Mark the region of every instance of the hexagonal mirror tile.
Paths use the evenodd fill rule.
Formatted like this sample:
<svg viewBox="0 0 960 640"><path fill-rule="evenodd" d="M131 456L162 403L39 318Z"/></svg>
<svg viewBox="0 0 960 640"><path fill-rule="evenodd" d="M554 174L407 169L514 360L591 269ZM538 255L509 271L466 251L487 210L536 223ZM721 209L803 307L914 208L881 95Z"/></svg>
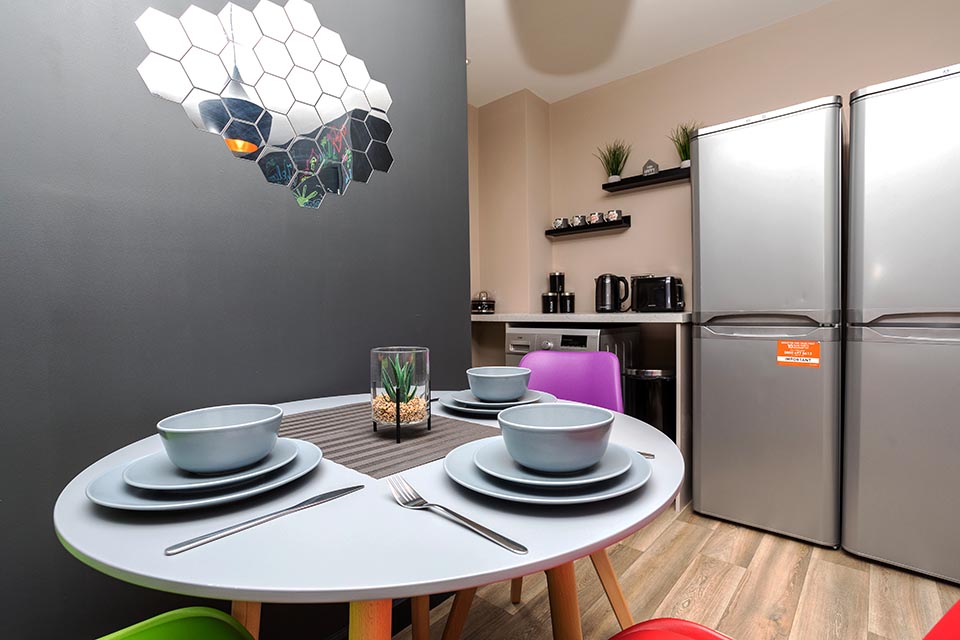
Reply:
<svg viewBox="0 0 960 640"><path fill-rule="evenodd" d="M217 16L196 6L192 5L180 16L180 21L189 38L193 45L212 53L219 54L227 44L227 39L222 24Z"/></svg>
<svg viewBox="0 0 960 640"><path fill-rule="evenodd" d="M219 13L218 17L225 33L230 41L239 45L251 48L257 44L263 35L252 12L229 1Z"/></svg>
<svg viewBox="0 0 960 640"><path fill-rule="evenodd" d="M346 56L346 50L339 34L331 30L326 27L322 27L314 37L318 49L322 58L338 66Z"/></svg>
<svg viewBox="0 0 960 640"><path fill-rule="evenodd" d="M305 0L288 0L284 8L294 30L312 38L322 26L312 5Z"/></svg>
<svg viewBox="0 0 960 640"><path fill-rule="evenodd" d="M316 77L324 93L337 97L342 96L347 86L340 67L326 60L320 63L315 72Z"/></svg>
<svg viewBox="0 0 960 640"><path fill-rule="evenodd" d="M147 8L135 22L135 23L149 49L156 53L178 60L187 52L191 45L186 33L178 19L151 8Z"/></svg>
<svg viewBox="0 0 960 640"><path fill-rule="evenodd" d="M293 62L289 53L283 43L268 37L263 37L260 42L253 48L265 72L281 77L285 77L289 73L293 66Z"/></svg>
<svg viewBox="0 0 960 640"><path fill-rule="evenodd" d="M292 27L286 13L282 7L267 0L261 0L252 11L259 25L261 30L264 34L281 42L285 41L292 31Z"/></svg>
<svg viewBox="0 0 960 640"><path fill-rule="evenodd" d="M193 46L183 58L181 62L193 86L218 94L223 90L229 80L226 70L218 56Z"/></svg>
<svg viewBox="0 0 960 640"><path fill-rule="evenodd" d="M295 67L286 78L287 83L295 98L300 101L311 105L315 105L321 97L321 89L314 74L300 67Z"/></svg>
<svg viewBox="0 0 960 640"><path fill-rule="evenodd" d="M307 70L314 71L321 61L321 56L317 49L313 39L301 33L295 32L286 41L285 45L293 60L294 64Z"/></svg>
<svg viewBox="0 0 960 640"><path fill-rule="evenodd" d="M194 88L179 62L155 53L150 53L141 63L137 69L151 93L165 99L180 103L189 93Z"/></svg>
<svg viewBox="0 0 960 640"><path fill-rule="evenodd" d="M300 206L318 208L326 194L343 194L352 181L367 182L374 171L387 171L394 161L386 143L393 130L385 113L393 102L385 84L371 79L364 61L348 54L339 35L321 24L313 7L307 0L288 0L284 7L269 0L259 0L253 12L228 1L216 15L192 5L178 18L148 8L135 22L150 51L137 68L148 89L157 96L180 104L190 122L202 131L220 135L234 157L256 161L267 183L287 186Z"/></svg>

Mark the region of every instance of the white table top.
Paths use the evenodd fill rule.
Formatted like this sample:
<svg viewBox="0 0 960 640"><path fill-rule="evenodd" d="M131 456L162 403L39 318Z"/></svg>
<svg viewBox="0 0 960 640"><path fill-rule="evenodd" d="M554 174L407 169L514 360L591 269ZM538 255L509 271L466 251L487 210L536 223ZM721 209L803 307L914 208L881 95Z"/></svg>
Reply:
<svg viewBox="0 0 960 640"><path fill-rule="evenodd" d="M98 507L85 498L86 485L105 471L161 449L158 436L152 436L120 449L88 467L66 486L55 504L54 522L58 538L75 557L103 573L141 586L188 595L259 602L340 602L406 597L452 591L496 582L551 568L606 547L643 527L671 504L683 478L684 464L679 450L665 435L643 422L618 413L612 430L611 441L656 454L653 477L642 489L612 501L568 507L542 507L510 503L472 493L448 480L440 460L403 472L403 476L429 500L443 504L528 546L528 555L515 555L435 513L402 509L393 500L386 483L324 459L316 471L291 486L220 508L172 513L125 512ZM365 484L365 489L323 505L279 519L176 556L164 556L163 549L172 544L303 500L314 494L353 484ZM280 404L288 414L368 400L368 393ZM444 415L442 407L434 403L434 415ZM496 427L495 421L471 420Z"/></svg>

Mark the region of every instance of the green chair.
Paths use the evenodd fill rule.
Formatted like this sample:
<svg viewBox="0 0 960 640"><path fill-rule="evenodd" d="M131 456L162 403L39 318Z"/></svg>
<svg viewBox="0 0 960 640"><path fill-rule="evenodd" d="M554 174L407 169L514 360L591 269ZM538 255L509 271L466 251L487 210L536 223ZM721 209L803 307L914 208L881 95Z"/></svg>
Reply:
<svg viewBox="0 0 960 640"><path fill-rule="evenodd" d="M236 619L221 611L205 607L189 607L168 612L103 637L99 640L253 640L253 638Z"/></svg>

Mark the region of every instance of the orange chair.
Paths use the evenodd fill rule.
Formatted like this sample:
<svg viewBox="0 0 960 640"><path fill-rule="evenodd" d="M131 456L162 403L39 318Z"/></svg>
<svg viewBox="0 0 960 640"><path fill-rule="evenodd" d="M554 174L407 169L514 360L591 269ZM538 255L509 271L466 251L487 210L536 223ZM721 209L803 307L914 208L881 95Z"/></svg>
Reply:
<svg viewBox="0 0 960 640"><path fill-rule="evenodd" d="M610 640L732 640L727 636L698 624L683 620L667 618L646 621L635 625L613 636ZM957 640L960 636L960 601L958 601L930 631L922 640Z"/></svg>

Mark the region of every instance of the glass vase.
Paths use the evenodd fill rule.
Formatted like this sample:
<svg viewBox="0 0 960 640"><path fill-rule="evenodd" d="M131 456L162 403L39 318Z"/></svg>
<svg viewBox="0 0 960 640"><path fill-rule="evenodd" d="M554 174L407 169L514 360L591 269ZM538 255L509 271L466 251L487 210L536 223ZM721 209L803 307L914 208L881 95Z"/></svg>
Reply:
<svg viewBox="0 0 960 640"><path fill-rule="evenodd" d="M390 425L397 427L397 442L400 438L400 427L427 424L429 430L430 412L430 390L429 349L421 347L394 346L371 349L371 405L374 430L379 426Z"/></svg>

